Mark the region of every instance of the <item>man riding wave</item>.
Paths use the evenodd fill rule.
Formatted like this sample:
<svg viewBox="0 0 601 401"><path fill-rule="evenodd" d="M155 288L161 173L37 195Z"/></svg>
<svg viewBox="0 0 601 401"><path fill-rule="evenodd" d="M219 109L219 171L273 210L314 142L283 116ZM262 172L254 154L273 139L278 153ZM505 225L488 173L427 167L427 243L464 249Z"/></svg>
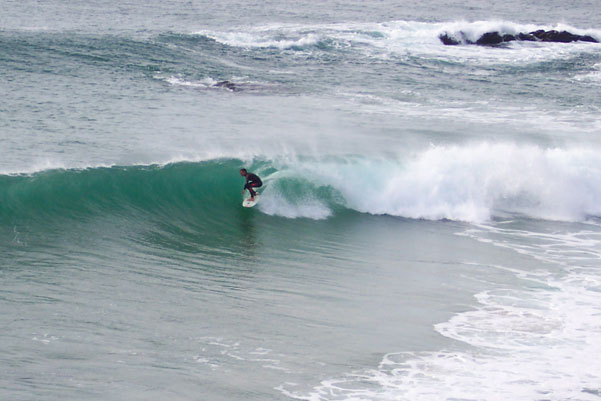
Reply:
<svg viewBox="0 0 601 401"><path fill-rule="evenodd" d="M247 172L243 167L240 171L240 175L246 178L246 182L244 186L243 193L248 189L251 196L250 201L254 201L257 194L252 188L258 188L263 185L261 179L256 175L252 173Z"/></svg>

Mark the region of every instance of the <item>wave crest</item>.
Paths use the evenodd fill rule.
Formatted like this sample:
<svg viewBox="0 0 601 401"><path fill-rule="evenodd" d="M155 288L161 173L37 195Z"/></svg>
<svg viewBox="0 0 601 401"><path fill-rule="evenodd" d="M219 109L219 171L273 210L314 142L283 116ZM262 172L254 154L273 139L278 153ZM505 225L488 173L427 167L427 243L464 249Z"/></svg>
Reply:
<svg viewBox="0 0 601 401"><path fill-rule="evenodd" d="M266 184L258 210L265 214L293 218L325 219L349 211L372 214L435 220L445 219L472 222L485 221L498 216L521 215L532 218L568 221L584 221L593 216L601 216L601 152L594 149L546 149L534 146L481 144L445 147L433 147L409 156L394 158L334 157L255 160L248 167L263 177ZM181 162L162 166L137 166L46 171L26 176L0 176L0 217L11 218L16 216L49 215L69 216L74 214L107 213L128 213L132 211L160 212L168 216L189 212L214 218L224 218L240 208L242 181L237 172L244 163L236 159L222 159L193 163Z"/></svg>

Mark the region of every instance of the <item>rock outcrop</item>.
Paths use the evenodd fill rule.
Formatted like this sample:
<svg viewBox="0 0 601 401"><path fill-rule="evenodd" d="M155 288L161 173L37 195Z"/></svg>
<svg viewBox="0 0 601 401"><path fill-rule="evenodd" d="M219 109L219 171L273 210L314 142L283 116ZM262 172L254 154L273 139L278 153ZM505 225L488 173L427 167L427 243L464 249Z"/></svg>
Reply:
<svg viewBox="0 0 601 401"><path fill-rule="evenodd" d="M463 32L459 32L460 38L457 38L446 33L439 35L439 38L444 45L473 44L487 46L494 46L513 41L532 41L551 42L568 43L578 41L590 42L595 43L600 43L596 39L588 35L579 35L571 33L567 31L546 30L538 30L528 33L519 33L515 35L509 34L502 34L496 31L484 33L475 41L469 40Z"/></svg>
<svg viewBox="0 0 601 401"><path fill-rule="evenodd" d="M238 85L230 81L226 80L225 81L221 81L214 84L213 87L222 88L229 89L227 90L234 91L239 91L241 90Z"/></svg>

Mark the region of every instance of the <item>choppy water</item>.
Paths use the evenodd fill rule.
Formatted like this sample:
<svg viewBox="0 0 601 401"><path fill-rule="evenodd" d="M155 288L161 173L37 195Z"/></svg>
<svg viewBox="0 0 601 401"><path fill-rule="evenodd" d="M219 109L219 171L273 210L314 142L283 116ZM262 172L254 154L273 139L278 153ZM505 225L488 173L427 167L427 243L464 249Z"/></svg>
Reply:
<svg viewBox="0 0 601 401"><path fill-rule="evenodd" d="M513 42L503 47L444 46L437 36L462 32L473 39L490 30L511 33L563 28L601 40L598 3L429 2L406 5L389 2L221 2L40 3L3 1L0 16L0 238L0 398L10 400L234 400L600 400L601 364L592 355L601 354L601 227L601 118L601 44ZM259 174L266 184L257 208L241 209L241 166Z"/></svg>

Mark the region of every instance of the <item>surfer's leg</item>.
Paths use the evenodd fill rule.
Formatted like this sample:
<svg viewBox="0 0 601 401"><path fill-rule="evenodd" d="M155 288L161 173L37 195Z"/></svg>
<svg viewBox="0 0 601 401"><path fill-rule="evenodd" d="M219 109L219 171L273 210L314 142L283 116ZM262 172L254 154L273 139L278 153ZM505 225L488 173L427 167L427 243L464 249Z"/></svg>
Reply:
<svg viewBox="0 0 601 401"><path fill-rule="evenodd" d="M259 187L258 183L251 183L248 188L252 198L254 198L256 196L256 192L253 189L253 187Z"/></svg>
<svg viewBox="0 0 601 401"><path fill-rule="evenodd" d="M254 192L252 188L252 183L249 183L245 184L244 188L248 190L251 196L251 198L254 198L255 194L255 190Z"/></svg>

